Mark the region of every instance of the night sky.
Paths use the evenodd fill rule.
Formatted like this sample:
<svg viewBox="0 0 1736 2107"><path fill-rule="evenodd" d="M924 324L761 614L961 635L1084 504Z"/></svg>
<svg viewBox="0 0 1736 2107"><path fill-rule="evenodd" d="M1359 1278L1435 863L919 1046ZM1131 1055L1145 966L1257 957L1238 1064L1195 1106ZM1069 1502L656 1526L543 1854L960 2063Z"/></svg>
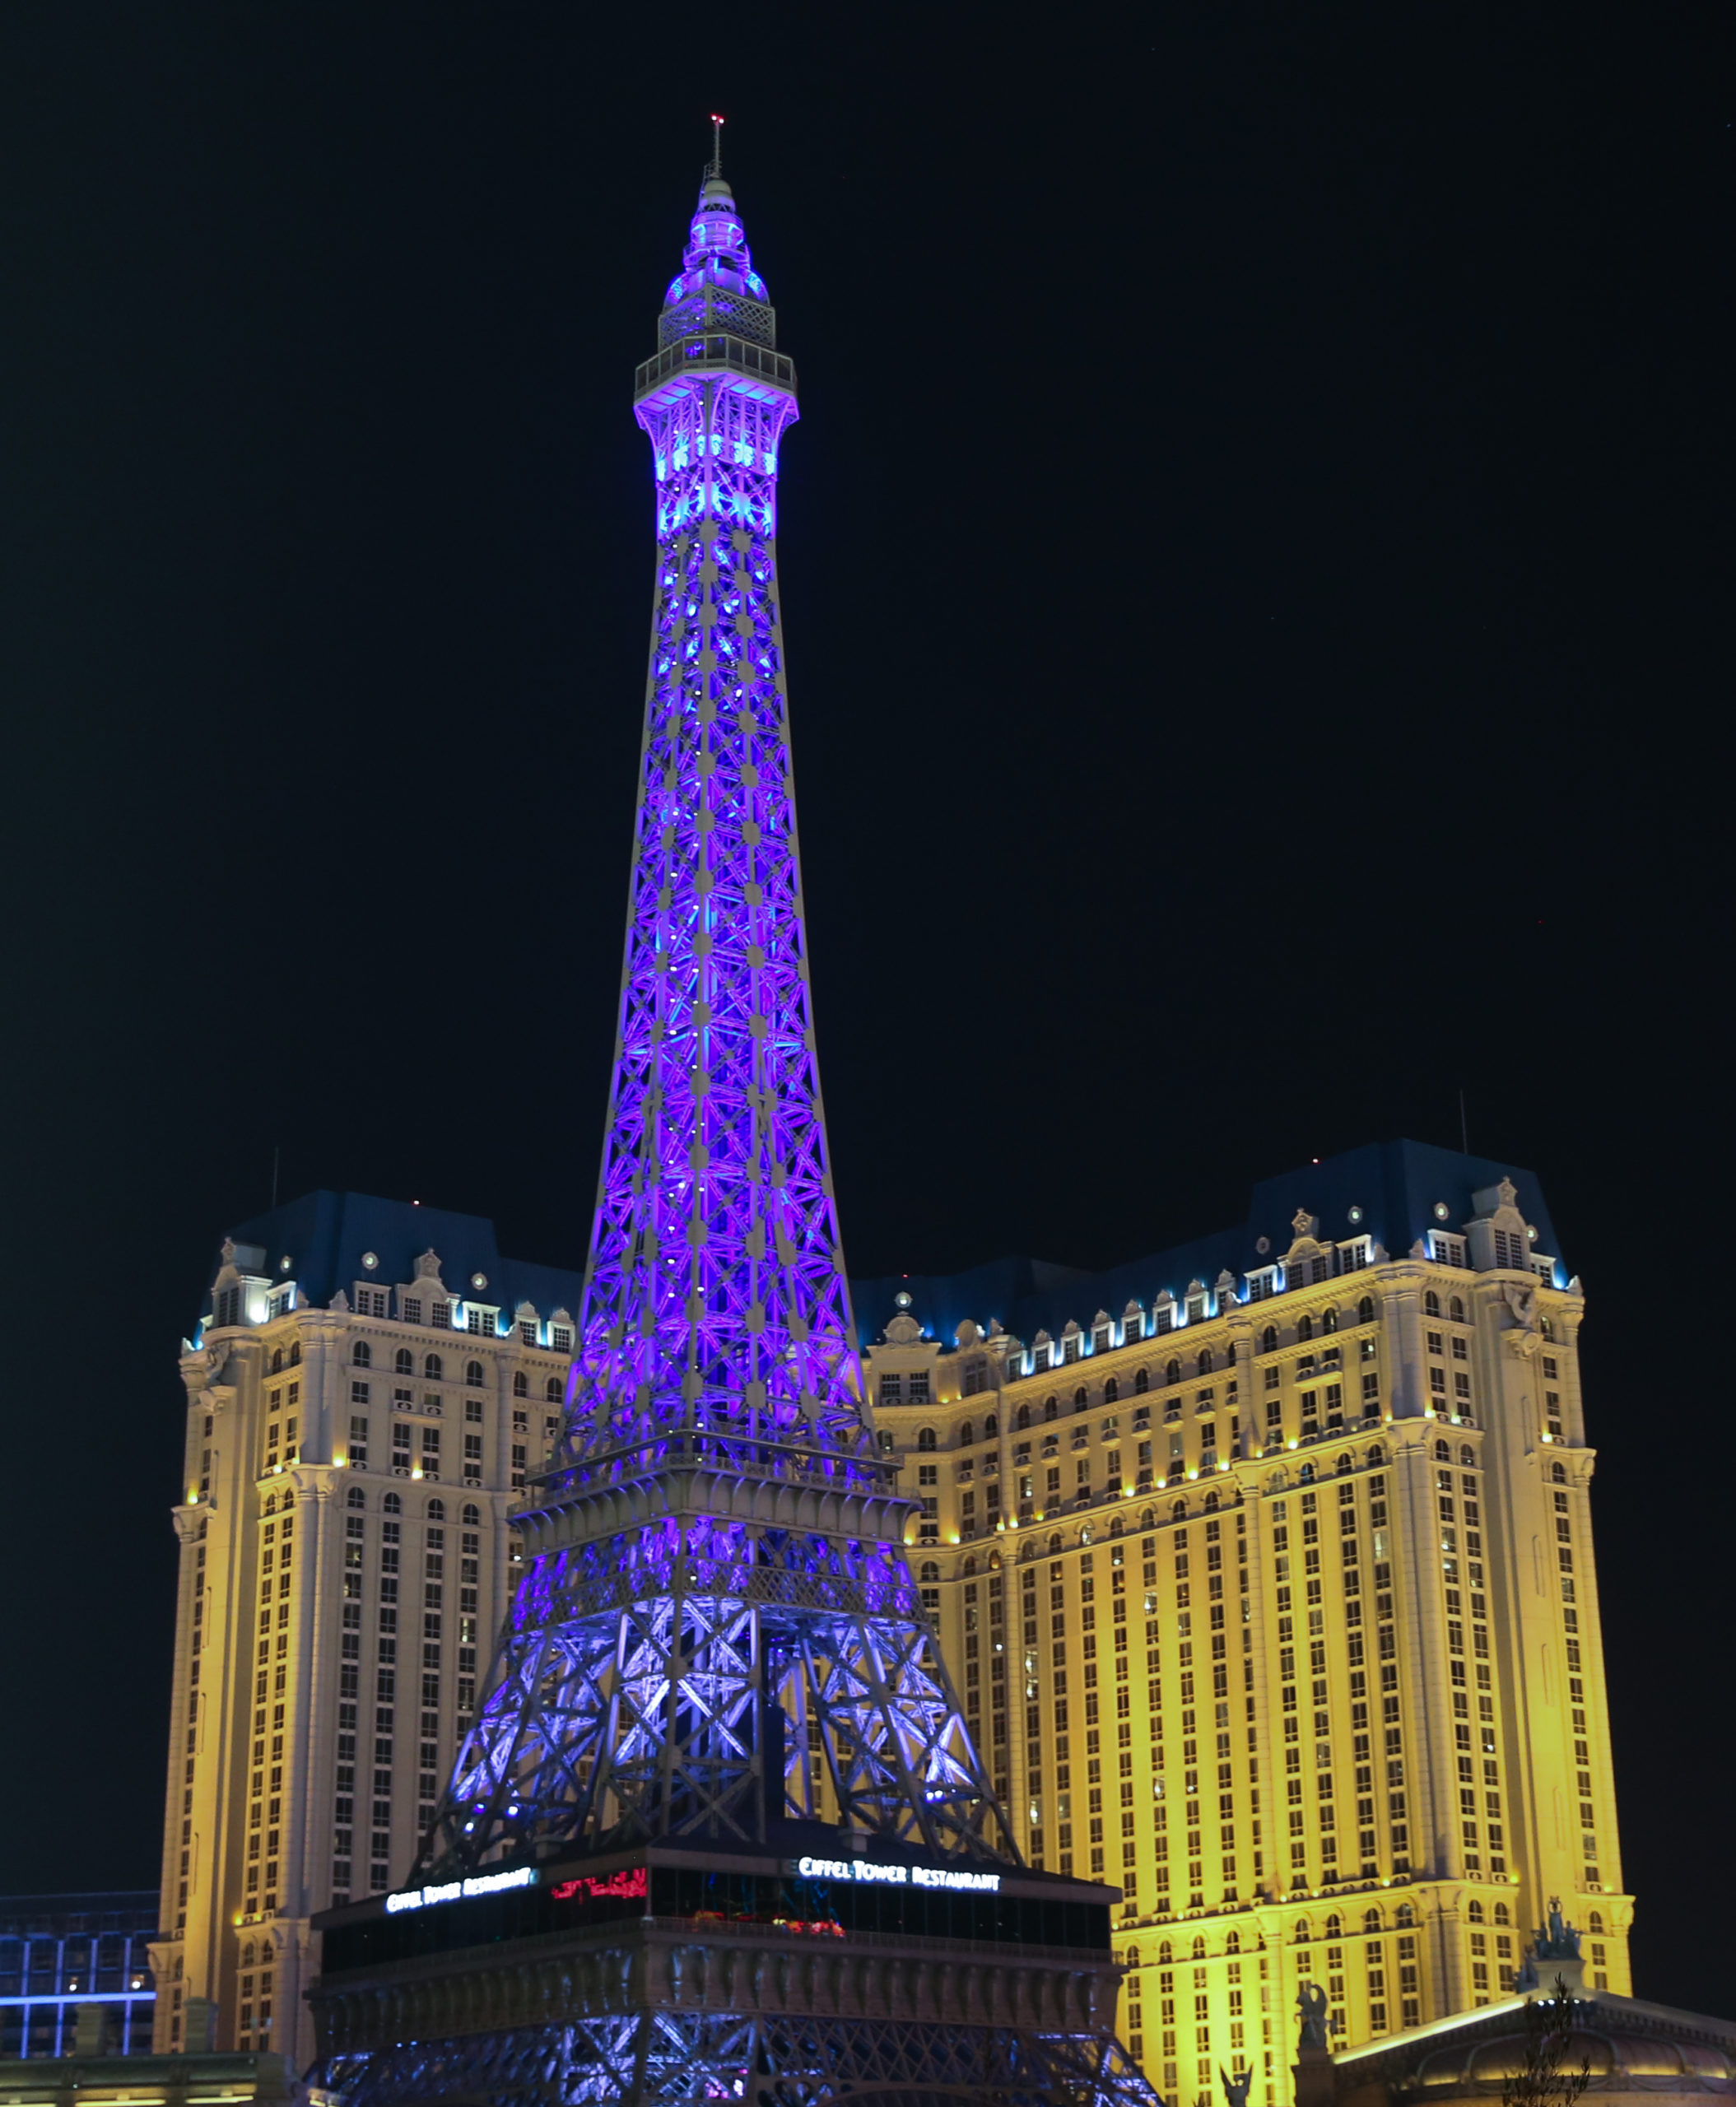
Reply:
<svg viewBox="0 0 1736 2107"><path fill-rule="evenodd" d="M175 1364L222 1230L282 1193L342 1186L492 1215L511 1254L582 1264L613 1027L651 582L649 463L629 398L695 200L712 109L803 405L783 456L781 565L822 1069L851 1270L953 1269L1012 1250L1101 1265L1240 1219L1252 1178L1398 1133L1456 1147L1462 1087L1473 1149L1536 1169L1590 1304L1584 1347L1622 1827L1641 1995L1728 2012L1731 1937L1696 1909L1731 1877L1729 1503L1721 1467L1725 966L1731 58L1722 10L1179 4L1147 11L223 4L12 0L0 13L0 575L10 1014L4 1048L7 1671L0 1891L156 1881L183 1400Z"/></svg>

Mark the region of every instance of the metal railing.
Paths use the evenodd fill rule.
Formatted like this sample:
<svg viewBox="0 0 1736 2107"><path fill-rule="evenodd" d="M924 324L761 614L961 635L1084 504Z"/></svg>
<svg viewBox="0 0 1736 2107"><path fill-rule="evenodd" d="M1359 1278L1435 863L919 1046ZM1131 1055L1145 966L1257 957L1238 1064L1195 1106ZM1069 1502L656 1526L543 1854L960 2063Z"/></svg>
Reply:
<svg viewBox="0 0 1736 2107"><path fill-rule="evenodd" d="M794 393L796 381L793 360L785 356L733 335L712 334L685 339L668 347L635 369L635 399L677 372L724 366L758 376Z"/></svg>

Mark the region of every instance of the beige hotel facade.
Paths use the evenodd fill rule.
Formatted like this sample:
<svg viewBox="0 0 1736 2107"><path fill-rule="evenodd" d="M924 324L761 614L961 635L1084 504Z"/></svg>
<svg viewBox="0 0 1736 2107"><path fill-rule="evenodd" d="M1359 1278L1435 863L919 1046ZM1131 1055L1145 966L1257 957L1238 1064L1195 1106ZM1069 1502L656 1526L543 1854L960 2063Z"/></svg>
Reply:
<svg viewBox="0 0 1736 2107"><path fill-rule="evenodd" d="M1123 2037L1166 2098L1215 2096L1218 2069L1254 2069L1258 2100L1287 2101L1298 1985L1326 1990L1334 2047L1350 2047L1501 1998L1552 1897L1584 1933L1588 1982L1631 1990L1607 1723L1576 1347L1583 1307L1529 1173L1407 1142L1358 1150L1256 1187L1242 1226L1098 1277L1014 1260L957 1276L853 1283L875 1435L920 1508L909 1554L993 1784L1033 1863L1119 1886ZM317 1193L231 1232L217 1258L204 1315L181 1359L186 1404L180 1583L165 1834L156 2048L281 2051L303 2068L313 2055L303 1992L318 1965L315 1911L402 1883L475 1706L518 1569L512 1509L557 1433L581 1286L576 1275L501 1258L488 1221L357 1195Z"/></svg>

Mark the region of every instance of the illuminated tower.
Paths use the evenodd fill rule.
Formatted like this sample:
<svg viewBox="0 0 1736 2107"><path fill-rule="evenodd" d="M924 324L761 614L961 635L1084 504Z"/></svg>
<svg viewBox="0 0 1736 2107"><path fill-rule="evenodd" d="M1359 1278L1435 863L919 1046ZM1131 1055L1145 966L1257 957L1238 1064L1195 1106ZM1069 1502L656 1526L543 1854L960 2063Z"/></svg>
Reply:
<svg viewBox="0 0 1736 2107"><path fill-rule="evenodd" d="M414 1888L329 1917L317 2006L330 2084L358 2103L537 2090L569 2100L903 2099L1149 2100L1112 2040L1111 1890L1025 1867L980 1769L902 1551L911 1513L866 1430L815 1065L775 576L778 447L796 412L794 375L715 157L634 398L654 453L658 549L654 616L617 1055L577 1352L561 1452L522 1528L528 1561L487 1694L428 1837Z"/></svg>

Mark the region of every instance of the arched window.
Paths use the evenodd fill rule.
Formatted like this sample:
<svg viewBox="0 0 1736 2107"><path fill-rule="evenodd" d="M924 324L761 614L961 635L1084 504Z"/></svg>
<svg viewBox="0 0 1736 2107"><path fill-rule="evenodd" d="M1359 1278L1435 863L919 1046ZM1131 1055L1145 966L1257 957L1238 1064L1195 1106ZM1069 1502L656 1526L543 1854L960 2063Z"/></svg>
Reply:
<svg viewBox="0 0 1736 2107"><path fill-rule="evenodd" d="M1017 1407L1015 1421L1016 1430L1028 1430L1031 1423L1030 1407L1028 1403L1021 1403ZM932 1440L928 1445L933 1446Z"/></svg>
<svg viewBox="0 0 1736 2107"><path fill-rule="evenodd" d="M1370 1296L1364 1296L1359 1301L1357 1312L1359 1323L1366 1323L1373 1321L1375 1313L1373 1298Z"/></svg>
<svg viewBox="0 0 1736 2107"><path fill-rule="evenodd" d="M1299 1482L1304 1485L1312 1485L1315 1481L1315 1467L1312 1462L1308 1462L1302 1464L1299 1472Z"/></svg>
<svg viewBox="0 0 1736 2107"><path fill-rule="evenodd" d="M414 1374L414 1359L412 1351L407 1348L399 1348L394 1356L394 1373L403 1375L410 1375Z"/></svg>
<svg viewBox="0 0 1736 2107"><path fill-rule="evenodd" d="M1371 1467L1383 1465L1385 1460L1383 1445L1377 1443L1371 1445L1367 1453L1367 1462Z"/></svg>
<svg viewBox="0 0 1736 2107"><path fill-rule="evenodd" d="M1473 1899L1468 1905L1468 1921L1473 1923L1481 1924L1486 1921L1482 1901Z"/></svg>
<svg viewBox="0 0 1736 2107"><path fill-rule="evenodd" d="M1310 1921L1305 1916L1297 1921L1295 1932L1295 1943L1304 1944L1310 1942L1312 1935Z"/></svg>
<svg viewBox="0 0 1736 2107"><path fill-rule="evenodd" d="M1053 1421L1057 1416L1057 1400L1052 1397L1045 1400L1043 1416L1045 1422Z"/></svg>
<svg viewBox="0 0 1736 2107"><path fill-rule="evenodd" d="M1337 1458L1336 1467L1337 1473L1341 1477L1347 1475L1353 1470L1353 1458L1349 1452L1343 1452Z"/></svg>
<svg viewBox="0 0 1736 2107"><path fill-rule="evenodd" d="M474 1528L480 1527L481 1518L479 1508L473 1505L466 1505L462 1512L462 1521L466 1527Z"/></svg>
<svg viewBox="0 0 1736 2107"><path fill-rule="evenodd" d="M975 1440L973 1423L967 1420L961 1424L958 1435L959 1446L970 1447Z"/></svg>
<svg viewBox="0 0 1736 2107"><path fill-rule="evenodd" d="M1335 1913L1329 1915L1325 1921L1324 1935L1329 1940L1336 1940L1343 1936L1343 1920L1341 1916Z"/></svg>
<svg viewBox="0 0 1736 2107"><path fill-rule="evenodd" d="M269 1495L264 1502L263 1513L268 1515L274 1514L277 1509L277 1500L275 1495Z"/></svg>
<svg viewBox="0 0 1736 2107"><path fill-rule="evenodd" d="M1104 1401L1105 1404L1114 1404L1119 1401L1119 1392L1118 1381L1112 1377L1106 1380L1104 1390Z"/></svg>
<svg viewBox="0 0 1736 2107"><path fill-rule="evenodd" d="M1171 1510L1172 1520L1179 1521L1185 1519L1187 1511L1187 1504L1184 1499L1173 1501Z"/></svg>
<svg viewBox="0 0 1736 2107"><path fill-rule="evenodd" d="M1551 1465L1550 1477L1552 1483L1564 1484L1567 1483L1567 1475L1564 1466L1558 1463Z"/></svg>
<svg viewBox="0 0 1736 2107"><path fill-rule="evenodd" d="M466 1386L480 1388L484 1387L485 1382L483 1366L480 1361L472 1360L467 1363L465 1378Z"/></svg>
<svg viewBox="0 0 1736 2107"><path fill-rule="evenodd" d="M1323 1314L1321 1320L1321 1328L1323 1334L1335 1333L1338 1327L1338 1315L1336 1309L1329 1308Z"/></svg>
<svg viewBox="0 0 1736 2107"><path fill-rule="evenodd" d="M1181 1367L1179 1360L1172 1359L1167 1363L1165 1376L1166 1385L1179 1384L1181 1380Z"/></svg>
<svg viewBox="0 0 1736 2107"><path fill-rule="evenodd" d="M1268 1325L1262 1333L1262 1351L1268 1352L1275 1350L1279 1342L1276 1326Z"/></svg>
<svg viewBox="0 0 1736 2107"><path fill-rule="evenodd" d="M1468 1444L1461 1444L1459 1453L1459 1460L1461 1467L1474 1467L1476 1462L1475 1451Z"/></svg>
<svg viewBox="0 0 1736 2107"><path fill-rule="evenodd" d="M1160 1965L1171 1963L1174 1958L1172 1943L1168 1940L1164 1940L1159 1943L1157 1956L1157 1960Z"/></svg>
<svg viewBox="0 0 1736 2107"><path fill-rule="evenodd" d="M937 1561L927 1560L922 1563L919 1568L919 1580L925 1583L938 1582L939 1579L939 1570Z"/></svg>
<svg viewBox="0 0 1736 2107"><path fill-rule="evenodd" d="M1124 1533L1124 1524L1121 1519L1118 1516L1112 1519L1110 1525L1109 1534L1111 1538L1119 1537ZM1117 1554L1113 1562L1118 1565L1121 1563L1120 1555Z"/></svg>
<svg viewBox="0 0 1736 2107"><path fill-rule="evenodd" d="M966 1577L974 1576L977 1570L977 1561L975 1555L969 1555L963 1562L962 1571Z"/></svg>
<svg viewBox="0 0 1736 2107"><path fill-rule="evenodd" d="M1508 1905L1505 1902L1497 1901L1494 1906L1494 1922L1498 1926L1506 1926L1510 1924L1510 1915Z"/></svg>
<svg viewBox="0 0 1736 2107"><path fill-rule="evenodd" d="M1240 1933L1236 1929L1231 1928L1226 1935L1225 1949L1226 1953L1239 1953L1240 1950Z"/></svg>
<svg viewBox="0 0 1736 2107"><path fill-rule="evenodd" d="M515 1371L513 1379L512 1393L514 1397L524 1398L529 1395L528 1375L524 1370Z"/></svg>
<svg viewBox="0 0 1736 2107"><path fill-rule="evenodd" d="M1395 1921L1399 1927L1409 1927L1414 1923L1414 1912L1413 1905L1407 1901L1399 1905L1395 1913Z"/></svg>
<svg viewBox="0 0 1736 2107"><path fill-rule="evenodd" d="M383 1512L393 1515L402 1514L403 1510L402 1501L399 1495L393 1492L389 1492L384 1495L382 1503Z"/></svg>
<svg viewBox="0 0 1736 2107"><path fill-rule="evenodd" d="M444 1374L443 1361L440 1356L431 1353L425 1356L423 1365L424 1379L435 1380L443 1379Z"/></svg>
<svg viewBox="0 0 1736 2107"><path fill-rule="evenodd" d="M1424 1300L1424 1313L1426 1317L1439 1319L1441 1314L1441 1305L1438 1293L1432 1290L1426 1291Z"/></svg>
<svg viewBox="0 0 1736 2107"><path fill-rule="evenodd" d="M1299 1319L1297 1327L1297 1340L1305 1342L1311 1339L1313 1336L1313 1324L1311 1318L1305 1314Z"/></svg>
<svg viewBox="0 0 1736 2107"><path fill-rule="evenodd" d="M302 1356L300 1340L291 1342L288 1356L288 1365L292 1368L300 1365Z"/></svg>
<svg viewBox="0 0 1736 2107"><path fill-rule="evenodd" d="M445 1517L445 1509L443 1500L438 1498L429 1500L426 1511L426 1518L430 1522L444 1523Z"/></svg>
<svg viewBox="0 0 1736 2107"><path fill-rule="evenodd" d="M352 1347L351 1360L354 1366L366 1367L371 1365L371 1348L365 1341L356 1341Z"/></svg>
<svg viewBox="0 0 1736 2107"><path fill-rule="evenodd" d="M987 1440L997 1438L999 1431L998 1414L989 1413L985 1419L984 1430L984 1438Z"/></svg>
<svg viewBox="0 0 1736 2107"><path fill-rule="evenodd" d="M271 1373L275 1374L282 1371L283 1365L283 1350L280 1347L273 1351L271 1363Z"/></svg>
<svg viewBox="0 0 1736 2107"><path fill-rule="evenodd" d="M1465 1322L1465 1306L1462 1299L1456 1295L1452 1297L1450 1305L1450 1314L1451 1321L1457 1323Z"/></svg>
<svg viewBox="0 0 1736 2107"><path fill-rule="evenodd" d="M1063 1537L1059 1533L1054 1533L1049 1538L1048 1548L1050 1556L1058 1556L1063 1550Z"/></svg>
<svg viewBox="0 0 1736 2107"><path fill-rule="evenodd" d="M1198 1375L1202 1378L1213 1373L1214 1361L1211 1350L1206 1348L1198 1354L1196 1365Z"/></svg>
<svg viewBox="0 0 1736 2107"><path fill-rule="evenodd" d="M1444 1440L1438 1440L1434 1444L1433 1455L1437 1462L1451 1463L1451 1454L1450 1445Z"/></svg>
<svg viewBox="0 0 1736 2107"><path fill-rule="evenodd" d="M1193 1942L1191 1951L1191 1957L1194 1959L1203 1959L1206 1956L1206 1943L1203 1935L1196 1935Z"/></svg>
<svg viewBox="0 0 1736 2107"><path fill-rule="evenodd" d="M1214 1490L1206 1494L1203 1503L1204 1511L1209 1514L1217 1512L1219 1506L1219 1496Z"/></svg>
<svg viewBox="0 0 1736 2107"><path fill-rule="evenodd" d="M1601 1913L1596 1910L1590 1912L1588 1921L1588 1928L1590 1933L1594 1936L1603 1936L1605 1928Z"/></svg>
<svg viewBox="0 0 1736 2107"><path fill-rule="evenodd" d="M1149 1390L1149 1370L1143 1367L1136 1372L1134 1379L1134 1390L1137 1394L1144 1394Z"/></svg>
<svg viewBox="0 0 1736 2107"><path fill-rule="evenodd" d="M1076 1390L1073 1398L1073 1409L1076 1413L1087 1410L1089 1404L1088 1393L1085 1388L1082 1387Z"/></svg>
<svg viewBox="0 0 1736 2107"><path fill-rule="evenodd" d="M1155 1528L1157 1518L1153 1509L1147 1507L1141 1512L1139 1525L1142 1530L1150 1530Z"/></svg>
<svg viewBox="0 0 1736 2107"><path fill-rule="evenodd" d="M249 1940L244 1943L241 1956L241 1965L243 1968L251 1968L254 1963L255 1949L254 1942Z"/></svg>
<svg viewBox="0 0 1736 2107"><path fill-rule="evenodd" d="M937 1446L936 1431L931 1426L919 1429L916 1447L919 1452L933 1452Z"/></svg>
<svg viewBox="0 0 1736 2107"><path fill-rule="evenodd" d="M1363 1917L1363 1929L1366 1933L1379 1933L1382 1928L1381 1911L1377 1908L1371 1908L1365 1910Z"/></svg>
<svg viewBox="0 0 1736 2107"><path fill-rule="evenodd" d="M547 1379L545 1388L545 1401L557 1405L562 1402L563 1393L561 1379L557 1375L552 1375Z"/></svg>
<svg viewBox="0 0 1736 2107"><path fill-rule="evenodd" d="M351 1487L347 1492L347 1505L351 1509L361 1509L365 1508L365 1495L360 1487Z"/></svg>

